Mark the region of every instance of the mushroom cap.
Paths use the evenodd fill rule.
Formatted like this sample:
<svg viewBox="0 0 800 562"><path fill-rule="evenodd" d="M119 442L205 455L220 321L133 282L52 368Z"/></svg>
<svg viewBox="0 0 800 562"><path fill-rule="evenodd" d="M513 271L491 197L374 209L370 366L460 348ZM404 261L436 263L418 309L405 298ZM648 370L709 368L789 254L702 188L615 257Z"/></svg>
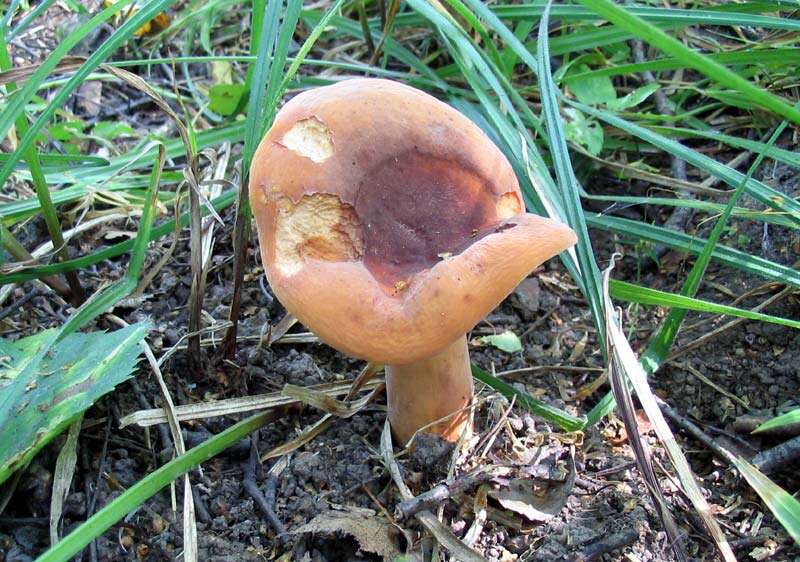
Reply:
<svg viewBox="0 0 800 562"><path fill-rule="evenodd" d="M576 235L562 223L525 213L516 176L506 158L479 128L454 109L423 92L390 80L353 79L301 93L285 105L256 151L250 171L250 198L259 233L261 252L268 280L276 296L293 315L330 345L349 355L386 364L406 364L434 354L468 331L539 264L574 244Z"/></svg>

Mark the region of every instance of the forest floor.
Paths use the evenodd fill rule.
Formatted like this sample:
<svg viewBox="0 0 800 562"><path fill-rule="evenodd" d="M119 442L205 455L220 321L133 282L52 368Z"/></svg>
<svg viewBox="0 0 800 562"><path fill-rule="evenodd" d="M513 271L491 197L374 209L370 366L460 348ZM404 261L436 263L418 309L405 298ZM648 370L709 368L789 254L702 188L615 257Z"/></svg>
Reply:
<svg viewBox="0 0 800 562"><path fill-rule="evenodd" d="M670 560L673 555L636 466L623 424L613 416L582 434L560 434L530 414L478 383L479 406L475 412L475 435L457 458L456 476L481 465L512 465L517 479L528 484L505 506L489 491L485 524L473 543L490 560ZM241 443L191 473L196 495L200 559L210 562L275 559L319 561L381 559L358 549L357 537L380 531L393 538L398 554L404 546L398 532L384 524L399 499L381 460L379 443L386 408L380 398L350 418L337 420L329 429L287 457L265 462L259 483L262 487L275 486L274 512L289 534L280 540L243 486L251 442ZM683 353L679 350L725 323L725 319L692 314L673 360L651 378L658 395L714 438L749 456L777 442L736 432L744 415L770 417L785 396L797 396L800 384L800 336L788 328L746 321ZM585 399L582 389L602 375L602 360L584 302L557 260L527 280L473 331L472 336L509 330L522 336L523 351L511 354L492 348L471 346L473 360L542 401L581 415L608 388L605 384ZM202 371L192 370L181 350L161 368L177 405L279 391L288 383L306 386L351 380L363 366L320 343L262 345L264 330L286 314L269 290L253 250L245 288L239 350L235 361L222 361L218 347L206 347ZM84 520L88 505L98 509L173 455L169 437L134 426L119 429L121 417L142 408L160 405L158 384L144 363L133 383L126 383L88 412L80 438L78 471L65 507L64 531ZM742 559L790 561L800 554L745 482L701 444L687 437L680 441L708 495L708 499ZM28 561L48 547L47 524L52 473L58 441L42 452L24 476L0 522L0 549L6 562ZM173 560L182 548L181 514L172 511L170 491L165 489L96 542L96 560ZM187 322L186 306L190 285L188 241L182 238L169 265L161 270L143 299L113 311L128 322L152 321L149 343L158 356L179 343ZM686 550L693 559L713 560L714 550L687 501L663 467L669 464L644 415L641 435L651 448L659 479L683 531ZM454 449L430 438L400 462L406 480L417 495L446 477ZM232 215L223 215L228 228L218 236L205 305L209 326L225 321L231 292L230 228ZM4 318L4 337L19 337L61 324L69 306L49 293L33 297L18 314ZM262 453L291 440L321 417L319 410L291 408L258 433L257 448ZM655 288L670 288L683 264L679 252L662 259L662 267L641 271L642 260L626 257L615 269L617 278L635 278ZM476 487L441 503L449 526L460 534L475 521ZM706 297L712 301L755 288L755 280L711 272ZM230 424L229 416L184 422L186 445L194 445ZM631 343L643 344L651 332L657 311L626 310ZM83 280L96 286L121 276L125 259L104 263ZM786 299L769 310L779 316L798 317L800 304ZM790 489L798 484L796 469L772 475ZM773 260L792 255L782 249L791 239L772 238ZM365 520L363 529L348 532L342 516ZM598 234L598 253L611 254L614 242ZM29 229L32 239L45 240L43 225L33 222ZM22 300L33 288L23 284L12 297ZM278 462L287 465L277 476L266 473ZM343 533L309 532L315 529L343 529ZM108 230L93 233L100 245ZM395 522L413 532L416 523ZM113 329L114 325L100 320L98 328ZM570 479L573 452L576 479ZM151 249L154 263L162 248Z"/></svg>
<svg viewBox="0 0 800 562"><path fill-rule="evenodd" d="M672 550L638 470L623 424L613 415L583 433L562 433L478 382L474 435L459 451L432 438L422 439L414 451L398 458L404 479L416 495L445 479L452 463L456 480L477 467L508 466L507 472L439 503L443 520L460 538L469 530L472 545L490 561L673 560ZM386 414L382 395L350 418L340 419L296 451L258 466L254 479L287 533L279 537L243 485L253 446L262 454L292 439L323 416L312 407L291 407L276 412L276 419L253 436L192 471L201 561L208 562L278 560L314 561L395 560L421 529L415 519L396 519L398 495L380 455L380 438ZM747 416L769 419L789 398L800 395L800 334L789 328L747 321L715 333L731 319L690 313L671 360L650 379L658 395L712 438L749 457L780 442L780 437L756 437L743 430ZM320 343L263 343L265 333L286 315L266 283L253 236L245 281L239 344L235 360L224 360L217 345L231 300L233 211L227 210L216 236L204 305L207 345L198 370L180 349L161 368L176 405L282 391L286 384L305 386L351 381L364 366ZM609 389L608 383L590 387L602 374L603 360L586 303L558 260L550 260L475 328L469 338L509 330L520 336L524 349L516 354L471 344L472 361L540 400L583 416ZM152 372L143 361L136 375L88 411L79 440L77 470L64 509L64 534L174 455L165 424L149 431L134 425L120 428L121 418L137 410L161 406L161 393ZM800 552L743 479L701 443L672 426L740 560L798 561ZM176 486L177 503L167 487L92 544L81 560L175 560L182 549L181 499L182 487ZM48 519L54 465L63 437L46 447L22 475L0 520L0 562L27 562L48 548ZM140 299L117 306L113 313L128 322L149 321L154 325L147 340L157 357L185 341L191 280L188 233L183 231L172 256ZM678 291L687 269L685 253L670 252L656 265L605 233L596 232L597 262L606 267L614 251L626 254L613 271L615 278L636 281L655 289ZM680 528L684 547L690 559L715 560L716 550L669 469L664 450L642 414L641 437L651 449L656 474ZM72 308L57 296L27 283L15 288L9 303L26 302L0 319L0 335L13 340L63 323ZM800 242L785 229L742 220L736 236L741 249L793 266ZM699 298L726 303L760 286L757 279L711 266ZM641 350L664 311L631 306L623 310L624 327L635 350ZM80 244L96 250L130 235L137 221L130 218L82 234ZM123 277L126 255L80 272L88 292ZM188 447L231 425L238 415L191 420L182 424ZM114 117L140 128L169 128L152 105L144 103ZM790 195L799 189L798 176L778 167L761 180ZM49 239L41 216L25 225L23 245L34 248ZM790 295L763 311L787 318L800 318L800 302ZM797 466L780 468L770 476L790 491L798 488ZM119 107L118 86L104 86L96 102L105 107ZM752 308L777 290L769 285L737 303ZM156 263L172 241L169 235L149 249L148 265ZM598 172L592 189L598 192L619 182ZM80 96L72 110L83 116L92 110ZM689 229L702 236L711 226L696 221ZM118 326L101 316L95 328L113 330ZM630 194L642 194L647 187L631 181ZM297 324L289 333L306 332Z"/></svg>

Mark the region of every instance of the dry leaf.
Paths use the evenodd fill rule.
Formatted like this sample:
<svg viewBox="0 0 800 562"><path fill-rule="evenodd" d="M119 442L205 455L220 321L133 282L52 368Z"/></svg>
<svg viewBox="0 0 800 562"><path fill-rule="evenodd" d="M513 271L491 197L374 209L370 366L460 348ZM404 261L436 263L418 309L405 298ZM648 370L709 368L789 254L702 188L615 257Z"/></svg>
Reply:
<svg viewBox="0 0 800 562"><path fill-rule="evenodd" d="M293 531L292 534L316 533L333 536L346 535L353 537L358 543L361 550L380 555L385 562L391 562L401 555L398 545L399 531L391 524L384 519L374 515L369 515L361 511L330 511L319 515L308 523Z"/></svg>
<svg viewBox="0 0 800 562"><path fill-rule="evenodd" d="M509 481L508 487L490 493L503 507L521 515L532 521L546 521L558 514L564 506L574 486L576 475L574 460L571 460L567 469L568 473L563 482L534 479L513 479Z"/></svg>

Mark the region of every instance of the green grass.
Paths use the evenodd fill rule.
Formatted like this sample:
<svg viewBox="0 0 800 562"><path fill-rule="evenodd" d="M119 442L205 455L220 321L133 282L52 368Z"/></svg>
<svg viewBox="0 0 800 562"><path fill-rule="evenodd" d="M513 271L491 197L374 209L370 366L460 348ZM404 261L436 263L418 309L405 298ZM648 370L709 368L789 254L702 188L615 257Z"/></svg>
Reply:
<svg viewBox="0 0 800 562"><path fill-rule="evenodd" d="M41 216L60 256L8 268L9 255L0 262L0 286L63 275L72 287L87 280L88 269L109 259L122 264L127 272L122 280L95 291L62 327L60 339L85 326L134 290L143 274L148 243L163 241L178 228L196 230L201 216L213 214L206 204L193 216L185 200L173 214L188 154L234 144L240 164L238 175L229 170L230 185L210 205L216 212L236 208L233 286L240 291L245 271L253 267L242 242L252 240L246 177L255 149L288 92L328 83L345 75L385 77L409 83L451 103L481 126L507 155L518 177L530 210L567 222L578 234L578 245L560 259L583 296L599 350L609 362L609 310L600 272L612 257L596 244L600 232L636 262L648 259L641 249L662 246L681 253L687 268L669 272L670 282L656 287L610 279L610 298L663 311L639 365L654 378L675 345L688 313L720 314L797 329L797 319L698 297L709 269L800 289L800 272L790 258L762 254L756 242L731 237L732 229L780 229L784 240L798 240L800 199L769 176L780 167L798 174L800 158L793 144L800 124L797 95L800 86L797 5L788 1L633 5L601 0L552 5L471 0L407 0L384 37L377 1L339 0L308 10L300 0L199 0L186 3L151 0L129 13L132 0L122 0L93 14L75 13L77 25L64 35L51 54L19 81L0 73L0 137L5 143L0 159L0 217L4 249L19 257L24 227ZM152 88L186 123L184 141L172 128L158 134L140 129L101 156L84 137L57 142L53 133L74 117L70 104L83 81L100 80L111 89L122 87L112 69L123 67L146 80L166 68L175 73L175 83L152 83ZM217 442L202 454L177 460L82 529L80 539L71 534L43 560L65 560L147 496L222 445ZM474 377L564 430L588 430L616 407L611 393L593 395L576 416L536 400L475 366ZM76 224L79 204L95 210L134 209L142 211L135 238L93 249L86 239L63 245L63 233ZM54 2L46 0L24 13L16 0L0 16L0 71L11 67L7 51ZM793 537L798 529L797 506L784 491L742 462L738 468ZM225 67L226 83L242 95L228 116L212 109L213 70ZM78 70L58 73L59 64L77 51L99 24L112 24L113 32L87 54ZM682 231L664 228L664 217L679 208L692 208L698 220ZM166 9L173 20L169 27L145 38L134 35L142 25ZM675 182L669 167L672 157L685 161L690 173L685 182ZM633 60L630 40L640 37L650 49L646 60ZM621 368L638 392L647 393L630 364ZM615 211L626 206L646 212L647 220L636 220ZM672 115L664 115L655 102L655 89L665 94ZM737 169L729 162L745 150L752 156ZM382 45L377 64L370 65L369 45ZM778 425L796 420L796 410L769 423ZM698 188L693 199L680 194L681 184ZM656 87L643 83L644 72L655 73ZM258 423L237 426L236 436L256 428ZM646 186L635 174L657 180ZM235 340L235 327L227 339L229 351ZM686 464L670 450L677 467Z"/></svg>

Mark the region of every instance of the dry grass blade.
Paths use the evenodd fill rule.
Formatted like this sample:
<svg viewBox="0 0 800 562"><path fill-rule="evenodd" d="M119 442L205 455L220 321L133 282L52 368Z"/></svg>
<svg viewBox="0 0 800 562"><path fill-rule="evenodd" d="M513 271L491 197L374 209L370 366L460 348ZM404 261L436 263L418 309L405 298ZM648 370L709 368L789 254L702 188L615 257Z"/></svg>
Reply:
<svg viewBox="0 0 800 562"><path fill-rule="evenodd" d="M299 404L299 400L286 396L282 391L267 394L228 399L211 402L175 406L175 415L179 421L185 421L252 412L262 410L270 410ZM150 427L158 424L169 423L162 407L134 412L121 418L119 427L123 428L134 424L140 427ZM349 382L342 383L331 383L309 387L317 392L324 393L331 397L347 395L351 386ZM365 383L363 389L371 390L383 384L383 379L377 379Z"/></svg>
<svg viewBox="0 0 800 562"><path fill-rule="evenodd" d="M272 458L276 458L290 453L296 450L312 440L318 435L325 431L336 418L329 414L327 414L312 425L307 427L298 437L284 444L274 448L261 456L260 460L262 463Z"/></svg>
<svg viewBox="0 0 800 562"><path fill-rule="evenodd" d="M4 225L0 223L0 238L3 240L1 246L7 250L14 258L20 261L33 264L38 264L38 262L13 236ZM68 285L57 276L41 277L41 281L60 295L65 298L69 298L70 294L70 289ZM0 272L6 272L9 264L5 264L0 268ZM3 289L9 292L13 285L6 285ZM0 303L4 302L6 297L0 299Z"/></svg>
<svg viewBox="0 0 800 562"><path fill-rule="evenodd" d="M351 401L343 401L337 400L326 393L304 387L288 384L283 389L284 395L297 401L317 408L328 414L338 417L345 418L349 418L359 411L376 397L379 393L383 391L383 385L379 384L367 395L357 400Z"/></svg>
<svg viewBox="0 0 800 562"><path fill-rule="evenodd" d="M297 319L292 314L288 313L275 325L270 325L267 337L267 346L269 347L278 340L286 335L290 328L297 323Z"/></svg>
<svg viewBox="0 0 800 562"><path fill-rule="evenodd" d="M614 309L610 299L608 286L612 265L603 273L603 295L607 318L608 339L610 343L610 350L613 354L610 358L614 366L627 380L624 385L631 384L655 431L665 448L672 464L675 468L685 493L706 526L722 557L727 562L735 562L736 558L722 531L711 512L710 507L668 425L648 384L646 374L612 313Z"/></svg>
<svg viewBox="0 0 800 562"><path fill-rule="evenodd" d="M424 510L414 514L418 521L435 537L437 541L453 555L454 559L463 562L486 562L486 559L468 547L446 526L430 511ZM385 422L381 438L381 452L387 468L404 501L410 500L415 497L404 481L392 450L391 429L387 418Z"/></svg>
<svg viewBox="0 0 800 562"><path fill-rule="evenodd" d="M327 414L316 423L308 427L296 438L265 453L261 458L261 462L287 454L299 448L326 430L335 419L335 415ZM382 367L373 363L369 363L354 380L350 385L344 400L349 400L353 398L358 391L365 387ZM376 393L374 391L368 395L370 399L375 397ZM369 402L367 399L361 407ZM382 386L382 380L377 383Z"/></svg>
<svg viewBox="0 0 800 562"><path fill-rule="evenodd" d="M624 368L619 364L613 348L615 342L610 337L607 342L610 361L609 376L619 416L623 421L628 437L628 441L633 451L640 472L646 485L655 509L668 536L677 561L686 561L687 557L680 538L680 532L671 513L670 508L662 494L659 483L653 468L649 447L640 437L633 403L624 373ZM613 308L609 307L606 312L608 324L613 323ZM604 276L608 275L607 271Z"/></svg>
<svg viewBox="0 0 800 562"><path fill-rule="evenodd" d="M83 420L82 413L70 426L66 440L58 455L53 477L53 487L51 496L49 529L51 545L55 545L60 539L58 528L63 510L64 503L68 494L77 461L77 444Z"/></svg>
<svg viewBox="0 0 800 562"><path fill-rule="evenodd" d="M214 164L211 184L209 186L205 181L201 187L201 195L207 201L214 199L222 193L224 179L230 157L231 145L229 142L225 142L216 156L216 160ZM204 276L205 276L211 256L215 223L215 216L208 216L203 220L202 235L202 255L201 260L203 267Z"/></svg>
<svg viewBox="0 0 800 562"><path fill-rule="evenodd" d="M18 86L22 86L24 82L34 74L41 64L33 64L16 67L0 73L0 85L4 85L15 82ZM53 73L58 72L76 70L86 61L86 57L74 56L67 56L60 61L53 70Z"/></svg>
<svg viewBox="0 0 800 562"><path fill-rule="evenodd" d="M101 68L131 86L146 94L175 124L184 146L187 159L187 165L184 171L184 177L189 186L190 214L190 245L192 280L189 301L189 333L198 334L189 338L189 358L196 368L201 357L199 332L201 312L203 303L202 246L201 197L209 208L208 202L200 193L200 181L198 169L198 158L188 129L176 112L172 109L163 97L138 76L128 71L103 64Z"/></svg>
<svg viewBox="0 0 800 562"><path fill-rule="evenodd" d="M164 381L158 362L147 343L143 341L142 345L146 357L157 379L165 404L164 411L168 421L176 453L184 456L186 450L183 438L175 411L175 407L168 389ZM184 483L183 524L184 562L198 562L198 548L194 501L188 473L183 476Z"/></svg>

